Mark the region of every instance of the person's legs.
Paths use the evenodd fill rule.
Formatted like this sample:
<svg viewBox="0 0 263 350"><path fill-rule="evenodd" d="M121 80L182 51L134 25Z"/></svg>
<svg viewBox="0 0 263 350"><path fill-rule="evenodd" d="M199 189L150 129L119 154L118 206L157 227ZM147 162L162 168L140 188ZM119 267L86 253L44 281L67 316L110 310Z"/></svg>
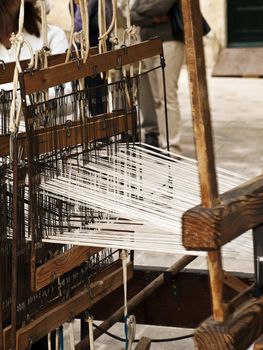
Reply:
<svg viewBox="0 0 263 350"><path fill-rule="evenodd" d="M159 143L158 138L159 132L158 128L158 124L153 95L148 75L145 74L141 76L140 87L140 105L142 121L142 125L141 123L145 143L149 144L153 146L158 147Z"/></svg>
<svg viewBox="0 0 263 350"><path fill-rule="evenodd" d="M165 70L166 90L167 104L168 120L169 142L170 149L179 153L180 151L181 123L181 119L178 98L177 93L179 76L182 65L184 61L184 43L177 41L163 42L163 47L166 66ZM162 80L162 73L161 69L156 70L154 75L150 75L150 80L155 101L159 131L159 142L161 148L167 148L166 122L165 119L165 104Z"/></svg>

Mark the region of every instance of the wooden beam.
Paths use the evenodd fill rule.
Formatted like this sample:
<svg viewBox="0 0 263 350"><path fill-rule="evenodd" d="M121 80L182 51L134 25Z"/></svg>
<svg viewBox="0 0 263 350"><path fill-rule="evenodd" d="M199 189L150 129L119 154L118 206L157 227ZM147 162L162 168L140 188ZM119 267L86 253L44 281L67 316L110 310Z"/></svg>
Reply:
<svg viewBox="0 0 263 350"><path fill-rule="evenodd" d="M263 335L261 335L256 341L254 345L254 346L253 350L263 350Z"/></svg>
<svg viewBox="0 0 263 350"><path fill-rule="evenodd" d="M38 291L51 283L56 279L60 277L67 272L80 265L93 255L97 253L104 248L88 247L74 247L61 254L60 254L51 260L45 263L36 269L36 275L35 279L36 283L34 291Z"/></svg>
<svg viewBox="0 0 263 350"><path fill-rule="evenodd" d="M117 112L109 114L91 118L87 121L86 126L82 126L80 122L73 122L68 124L65 124L50 128L41 129L34 134L35 140L34 142L38 145L38 150L40 154L48 152L57 148L71 147L86 141L91 142L107 137L111 137L122 133L132 129L134 117L131 112L124 115ZM10 151L10 135L2 135L0 138L0 155L3 157L8 156ZM20 133L17 137L18 146L24 148L23 157L28 157L28 141L26 133ZM56 131L56 143L54 143L54 134ZM83 130L85 130L85 140L83 140Z"/></svg>
<svg viewBox="0 0 263 350"><path fill-rule="evenodd" d="M149 338L143 337L141 339L135 348L135 350L149 350L151 345L151 340Z"/></svg>
<svg viewBox="0 0 263 350"><path fill-rule="evenodd" d="M259 299L250 298L245 307L239 307L233 317L233 318L225 322L221 323L216 322L211 318L205 321L197 330L195 336L195 342L198 350L246 350L263 332L263 297L262 295Z"/></svg>
<svg viewBox="0 0 263 350"><path fill-rule="evenodd" d="M66 301L58 303L55 307L51 307L38 317L37 316L28 324L24 327L18 330L16 334L17 344L16 350L27 350L33 342L34 343L45 336L50 332L54 330L62 324L78 315L82 312L89 308L104 297L122 285L123 275L122 267L118 267L115 271L104 276L104 272L97 274L96 278L92 279L91 284L89 288L85 288L74 296ZM133 267L132 263L128 263L128 280L132 278L133 272ZM4 350L9 350L8 345L10 344L10 340L7 335L8 331L7 329L4 338L6 342Z"/></svg>
<svg viewBox="0 0 263 350"><path fill-rule="evenodd" d="M232 274L225 272L224 273L224 284L225 284L239 293L243 291L247 288L250 286L244 282L239 278L236 277Z"/></svg>
<svg viewBox="0 0 263 350"><path fill-rule="evenodd" d="M194 250L214 250L218 249L223 245L250 229L255 228L263 223L263 175L260 175L236 188L225 193L220 196L220 203L212 208L205 208L200 205L195 207L184 213L182 220L183 244L187 249Z"/></svg>
<svg viewBox="0 0 263 350"><path fill-rule="evenodd" d="M0 66L0 85L2 84L9 83L13 81L14 70L15 66L15 62L12 62L8 63L1 63ZM60 64L65 62L66 57L66 53L62 53L60 54L52 55L48 56L48 67ZM22 60L20 62L22 70L28 69L27 68L30 61L28 60ZM98 48L93 46L90 50L89 54L92 55L98 54ZM71 60L77 59L76 58L76 54L73 50Z"/></svg>
<svg viewBox="0 0 263 350"><path fill-rule="evenodd" d="M34 72L33 74L27 73L20 73L20 83L22 96L35 92L44 90L57 85L76 80L113 69L118 69L122 66L138 62L146 58L161 54L162 52L162 43L160 38L158 38L127 47L107 52L107 53L96 55L87 58L87 62L84 64L82 60L75 62L70 62Z"/></svg>
<svg viewBox="0 0 263 350"><path fill-rule="evenodd" d="M263 284L263 225L260 225L253 229L253 236L254 256L254 265L255 277L258 290L262 290Z"/></svg>

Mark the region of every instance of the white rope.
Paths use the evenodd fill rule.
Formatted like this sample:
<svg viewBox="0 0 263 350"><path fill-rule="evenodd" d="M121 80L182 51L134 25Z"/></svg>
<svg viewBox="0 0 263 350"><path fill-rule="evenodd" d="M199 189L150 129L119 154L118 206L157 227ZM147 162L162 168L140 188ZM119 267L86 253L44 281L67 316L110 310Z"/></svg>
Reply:
<svg viewBox="0 0 263 350"><path fill-rule="evenodd" d="M30 53L30 60L29 67L33 67L33 51L28 41L25 41L22 33L24 24L24 0L21 1L18 24L18 30L17 34L12 33L10 40L11 43L14 47L16 52L15 59L16 64L15 66L13 80L13 97L10 108L10 120L9 129L12 135L18 131L21 118L22 110L22 102L20 96L18 93L18 75L22 71L20 63L20 57L21 49L25 43Z"/></svg>
<svg viewBox="0 0 263 350"><path fill-rule="evenodd" d="M121 253L122 264L123 272L123 279L124 297L124 318L127 317L128 313L128 309L127 294L127 268L128 258L128 254L127 250L122 250Z"/></svg>
<svg viewBox="0 0 263 350"><path fill-rule="evenodd" d="M124 30L123 37L123 44L129 46L131 45L132 41L136 42L137 41L137 37L138 31L136 27L137 26L131 25L130 2L128 1L130 0L126 0L126 24L127 28Z"/></svg>
<svg viewBox="0 0 263 350"><path fill-rule="evenodd" d="M128 331L129 337L128 346L128 350L132 350L132 346L134 342L136 334L136 319L134 315L130 315L128 321Z"/></svg>
<svg viewBox="0 0 263 350"><path fill-rule="evenodd" d="M81 15L82 23L82 39L83 41L81 42L82 50L82 58L84 63L86 63L89 53L90 48L89 31L89 23L88 4L88 0L79 0L80 11Z"/></svg>
<svg viewBox="0 0 263 350"><path fill-rule="evenodd" d="M59 350L59 328L56 328L55 344L55 350Z"/></svg>
<svg viewBox="0 0 263 350"><path fill-rule="evenodd" d="M143 250L172 253L185 254L186 251L181 242L181 217L185 211L200 203L197 161L184 157L180 160L175 160L160 153L156 154L153 148L148 149L135 146L128 150L124 147L120 147L119 151L108 155L108 160L102 155L98 158L90 159L89 163L82 167L72 160L68 170L64 169L63 174L57 178L44 182L41 186L44 196L65 200L75 205L77 214L79 205L104 213L103 218L91 224L83 226L80 220L74 219L71 223L72 231L68 233L66 227L63 234L51 235L45 238L45 242L68 244L99 246L123 249ZM225 247L226 254L238 256L241 250L245 259L252 254L252 243L251 238L248 234L241 236ZM246 179L234 173L218 169L219 186L221 193L229 190L243 183ZM197 251L186 253L196 255ZM202 251L197 255L205 255Z"/></svg>
<svg viewBox="0 0 263 350"><path fill-rule="evenodd" d="M69 336L70 350L75 350L74 332L74 328L73 321L69 322Z"/></svg>
<svg viewBox="0 0 263 350"><path fill-rule="evenodd" d="M105 1L99 0L99 8L98 6L99 11L98 15L99 21L99 31L100 35L98 39L99 41L99 51L100 53L105 52L107 52L107 46L106 41L108 36L112 31L114 27L115 29L114 37L111 38L111 41L115 44L119 43L118 42L117 31L117 14L116 16L117 10L117 2L116 0L112 0L112 17L111 22L107 30L106 27L106 14Z"/></svg>
<svg viewBox="0 0 263 350"><path fill-rule="evenodd" d="M70 59L71 54L72 50L72 47L74 47L76 51L77 52L78 52L78 48L75 47L73 43L74 43L74 0L70 0L69 7L70 5L70 11L71 23L69 39L69 47L67 51L65 62L67 63Z"/></svg>
<svg viewBox="0 0 263 350"><path fill-rule="evenodd" d="M117 0L112 0L112 4L113 14L112 21L114 28L114 31L111 32L112 28L113 30L113 27L110 26L111 30L109 30L107 31L109 32L108 35L111 31L110 39L109 38L110 42L114 45L118 45L119 44L118 31L117 11Z"/></svg>
<svg viewBox="0 0 263 350"><path fill-rule="evenodd" d="M93 327L93 317L89 315L88 318L89 334L89 344L90 350L95 350L94 338Z"/></svg>
<svg viewBox="0 0 263 350"><path fill-rule="evenodd" d="M48 333L48 350L52 350L51 337L51 333Z"/></svg>

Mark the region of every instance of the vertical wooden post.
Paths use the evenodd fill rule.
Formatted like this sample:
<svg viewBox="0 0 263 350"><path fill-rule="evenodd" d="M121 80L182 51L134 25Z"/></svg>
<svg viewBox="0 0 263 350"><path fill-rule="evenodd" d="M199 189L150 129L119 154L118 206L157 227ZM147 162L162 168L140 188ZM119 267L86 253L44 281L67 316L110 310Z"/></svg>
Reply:
<svg viewBox="0 0 263 350"><path fill-rule="evenodd" d="M260 293L263 289L263 225L261 225L253 229L253 235L254 255L254 260L255 278L257 286L257 287Z"/></svg>
<svg viewBox="0 0 263 350"><path fill-rule="evenodd" d="M181 0L183 15L185 36L186 54L190 85L193 124L196 152L198 163L199 175L202 203L203 207L212 208L218 201L218 190L214 156L213 141L208 94L203 43L203 27L199 4L199 0ZM225 315L223 301L223 275L221 255L220 250L216 252L208 253L208 264L213 305L213 316L216 321L224 321Z"/></svg>
<svg viewBox="0 0 263 350"><path fill-rule="evenodd" d="M13 170L13 210L12 208L13 222L12 253L12 269L11 296L12 300L11 309L11 350L16 350L16 342L17 320L17 291L18 293L17 284L17 276L18 258L17 254L18 244L18 232L19 228L18 217L18 152L17 139L18 138L14 137L13 142L13 164L12 162Z"/></svg>

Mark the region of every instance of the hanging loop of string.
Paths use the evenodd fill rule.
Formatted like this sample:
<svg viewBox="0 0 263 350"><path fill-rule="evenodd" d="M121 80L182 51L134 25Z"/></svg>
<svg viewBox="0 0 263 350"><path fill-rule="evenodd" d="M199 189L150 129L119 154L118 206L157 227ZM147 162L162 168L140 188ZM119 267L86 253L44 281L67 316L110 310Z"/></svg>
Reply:
<svg viewBox="0 0 263 350"><path fill-rule="evenodd" d="M131 24L130 4L129 0L127 0L126 5L126 28L123 34L123 45L127 45L127 46L131 45L132 41L136 42L137 40L137 31L138 33L136 26L132 25Z"/></svg>
<svg viewBox="0 0 263 350"><path fill-rule="evenodd" d="M41 30L42 40L43 46L40 52L43 57L43 68L47 68L48 67L48 63L47 58L51 53L51 50L48 45L48 34L47 15L46 0L41 0L41 15L42 23Z"/></svg>
<svg viewBox="0 0 263 350"><path fill-rule="evenodd" d="M70 0L69 7L70 5L70 9L71 25L70 30L69 43L69 47L67 51L65 62L65 63L69 62L72 51L73 46L74 47L76 52L78 52L78 48L75 47L74 42L74 0Z"/></svg>
<svg viewBox="0 0 263 350"><path fill-rule="evenodd" d="M95 350L94 340L93 325L93 318L90 314L87 319L89 330L89 340L90 350Z"/></svg>
<svg viewBox="0 0 263 350"><path fill-rule="evenodd" d="M18 92L18 76L22 71L20 63L20 58L21 50L24 44L26 45L30 53L30 57L29 68L32 68L34 64L33 51L28 41L24 40L23 33L22 35L24 24L24 16L25 12L24 5L24 0L21 0L19 15L18 26L18 31L16 34L12 33L10 40L12 46L14 46L16 54L15 55L15 66L13 80L13 97L10 109L10 120L9 129L12 135L16 134L19 128L22 110L22 104L20 96ZM11 145L11 138L10 140L10 147Z"/></svg>
<svg viewBox="0 0 263 350"><path fill-rule="evenodd" d="M99 0L98 15L99 21L98 26L99 24L99 31L100 35L98 39L99 41L99 51L100 53L107 52L107 44L106 42L109 35L112 31L114 27L114 33L110 40L114 45L118 45L117 26L117 2L116 0L112 0L112 17L111 22L107 30L106 27L106 13L105 2L101 0Z"/></svg>
<svg viewBox="0 0 263 350"><path fill-rule="evenodd" d="M90 46L89 33L89 23L88 4L88 0L79 0L80 11L81 15L82 23L82 32L81 51L83 62L86 63L89 53Z"/></svg>
<svg viewBox="0 0 263 350"><path fill-rule="evenodd" d="M69 324L69 336L70 350L75 350L75 346L74 333L74 325L72 320Z"/></svg>
<svg viewBox="0 0 263 350"><path fill-rule="evenodd" d="M125 337L125 350L131 350L133 342L135 338L136 321L134 316L129 316L128 314L128 310L127 289L127 273L128 255L129 257L127 250L122 249L120 256L122 261L123 275L124 300L124 317Z"/></svg>

